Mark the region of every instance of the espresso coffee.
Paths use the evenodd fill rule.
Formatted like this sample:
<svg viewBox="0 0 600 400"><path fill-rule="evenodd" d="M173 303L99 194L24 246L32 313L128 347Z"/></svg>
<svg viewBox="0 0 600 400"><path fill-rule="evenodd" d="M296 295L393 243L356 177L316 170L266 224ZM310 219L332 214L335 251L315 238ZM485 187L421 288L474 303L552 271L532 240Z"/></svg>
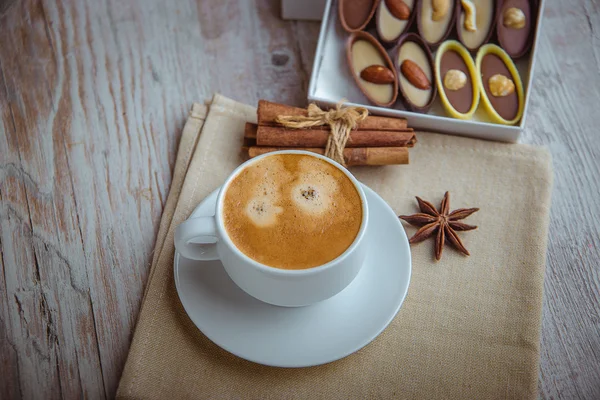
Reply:
<svg viewBox="0 0 600 400"><path fill-rule="evenodd" d="M361 199L352 181L339 169L319 158L300 154L277 154L265 157L242 170L231 182L225 194L222 215L226 231L236 247L249 257L263 264L280 269L306 269L322 265L338 257L352 244L360 229L363 213Z"/></svg>

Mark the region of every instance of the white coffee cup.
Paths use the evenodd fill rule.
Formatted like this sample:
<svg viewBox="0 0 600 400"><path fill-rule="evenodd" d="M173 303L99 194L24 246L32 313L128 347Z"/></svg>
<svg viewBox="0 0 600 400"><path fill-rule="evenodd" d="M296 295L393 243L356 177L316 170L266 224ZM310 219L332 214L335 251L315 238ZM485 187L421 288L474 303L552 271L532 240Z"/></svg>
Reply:
<svg viewBox="0 0 600 400"><path fill-rule="evenodd" d="M175 229L175 247L182 257L195 260L220 260L231 279L242 289L255 298L274 305L293 307L309 305L332 297L348 286L355 278L363 265L367 251L365 236L369 218L366 196L359 182L342 166L329 158L313 153L304 151L286 150L266 154L252 159L242 164L226 179L218 194L214 216L193 218L186 220ZM222 215L225 194L231 182L241 171L262 158L280 154L301 154L319 158L336 167L348 177L355 187L361 200L362 210L362 219L358 234L350 246L337 258L323 265L307 269L293 270L280 269L262 264L245 255L234 244L226 232Z"/></svg>

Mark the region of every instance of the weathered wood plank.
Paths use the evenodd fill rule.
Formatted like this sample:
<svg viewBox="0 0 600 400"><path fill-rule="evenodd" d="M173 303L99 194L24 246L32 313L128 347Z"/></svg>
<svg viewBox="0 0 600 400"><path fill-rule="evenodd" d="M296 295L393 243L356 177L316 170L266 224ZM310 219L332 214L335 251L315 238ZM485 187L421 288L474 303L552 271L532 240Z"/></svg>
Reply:
<svg viewBox="0 0 600 400"><path fill-rule="evenodd" d="M276 2L261 2L256 9L248 2L228 2L217 8L189 1L172 5L162 2L119 2L27 1L5 7L2 17L3 42L0 51L1 70L4 78L0 102L3 112L3 127L0 138L8 145L0 152L2 209L1 223L3 263L2 335L15 345L2 346L2 359L15 368L9 385L2 384L3 393L26 398L93 397L113 397L132 333L163 202L167 192L179 133L190 104L219 90L248 103L263 97L303 105L308 78L298 49L287 45L294 40L293 26L279 21ZM315 36L319 25L313 24L311 42Z"/></svg>
<svg viewBox="0 0 600 400"><path fill-rule="evenodd" d="M75 206L63 133L69 117L61 109L63 72L59 68L48 28L45 11L40 3L24 2L17 6L23 18L9 21L16 29L5 32L1 53L3 82L0 104L3 111L3 124L0 135L6 146L0 154L1 230L6 301L9 305L7 339L17 351L18 378L14 383L24 398L52 398L85 396L104 397L94 319L85 264L78 262L85 259ZM17 50L28 56L21 58ZM15 12L16 4L9 12Z"/></svg>
<svg viewBox="0 0 600 400"><path fill-rule="evenodd" d="M533 95L524 138L524 142L548 145L553 155L555 184L549 237L541 348L540 395L544 398L600 398L600 261L600 206L597 199L599 190L600 150L597 132L597 104L600 97L600 48L599 37L600 17L598 4L590 1L563 2L551 0L547 2L535 73Z"/></svg>

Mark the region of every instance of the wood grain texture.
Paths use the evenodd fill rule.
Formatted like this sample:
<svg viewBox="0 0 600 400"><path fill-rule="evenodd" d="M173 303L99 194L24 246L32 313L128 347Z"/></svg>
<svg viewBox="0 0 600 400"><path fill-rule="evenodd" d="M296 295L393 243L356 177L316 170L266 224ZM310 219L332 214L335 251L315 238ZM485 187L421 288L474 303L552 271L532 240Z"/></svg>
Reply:
<svg viewBox="0 0 600 400"><path fill-rule="evenodd" d="M580 1L564 2L551 0L547 3L533 85L534 89L523 142L547 145L552 152L554 165L554 187L549 236L541 348L540 393L543 398L577 398L600 399L600 254L600 202L597 197L600 192L600 145L597 126L598 102L600 98L600 4L596 1Z"/></svg>
<svg viewBox="0 0 600 400"><path fill-rule="evenodd" d="M299 106L304 105L319 27L319 23L281 21L277 0L207 2L209 1L109 0L103 2L66 0L0 0L0 295L0 398L113 398L135 324L162 209L169 188L179 135L191 103L208 98L215 92L255 105L259 97ZM562 1L548 0L523 143L548 145L554 157L555 177L543 319L540 392L542 398L600 398L600 201L600 154L596 117L600 95L600 4L591 0Z"/></svg>

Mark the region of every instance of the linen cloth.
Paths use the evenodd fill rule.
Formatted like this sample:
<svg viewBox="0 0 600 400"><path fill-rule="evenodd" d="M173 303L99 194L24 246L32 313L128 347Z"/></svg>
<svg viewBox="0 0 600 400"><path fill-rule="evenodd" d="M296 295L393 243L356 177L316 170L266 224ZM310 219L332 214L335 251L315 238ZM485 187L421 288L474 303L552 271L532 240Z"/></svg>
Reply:
<svg viewBox="0 0 600 400"><path fill-rule="evenodd" d="M446 135L417 132L418 143L410 152L410 165L351 168L351 172L385 199L398 214L412 214L418 211L415 194L439 206L445 190L451 191L450 208L479 207L480 211L465 219L466 223L478 225L478 230L458 233L472 256L466 257L446 245L441 262L435 262L432 240L412 246L412 277L407 297L400 311L385 331L369 345L342 360L316 367L291 369L268 367L248 362L221 349L205 337L187 317L176 293L173 277L174 230L208 194L220 186L229 173L243 161L240 151L245 121L256 122L256 108L216 95L208 106L194 104L182 135L171 188L161 222L146 291L129 354L116 397L125 399L246 398L264 399L405 398L441 399L478 398L537 398L543 285L552 181L551 158L544 148L518 144L504 144ZM406 226L409 237L416 229Z"/></svg>

